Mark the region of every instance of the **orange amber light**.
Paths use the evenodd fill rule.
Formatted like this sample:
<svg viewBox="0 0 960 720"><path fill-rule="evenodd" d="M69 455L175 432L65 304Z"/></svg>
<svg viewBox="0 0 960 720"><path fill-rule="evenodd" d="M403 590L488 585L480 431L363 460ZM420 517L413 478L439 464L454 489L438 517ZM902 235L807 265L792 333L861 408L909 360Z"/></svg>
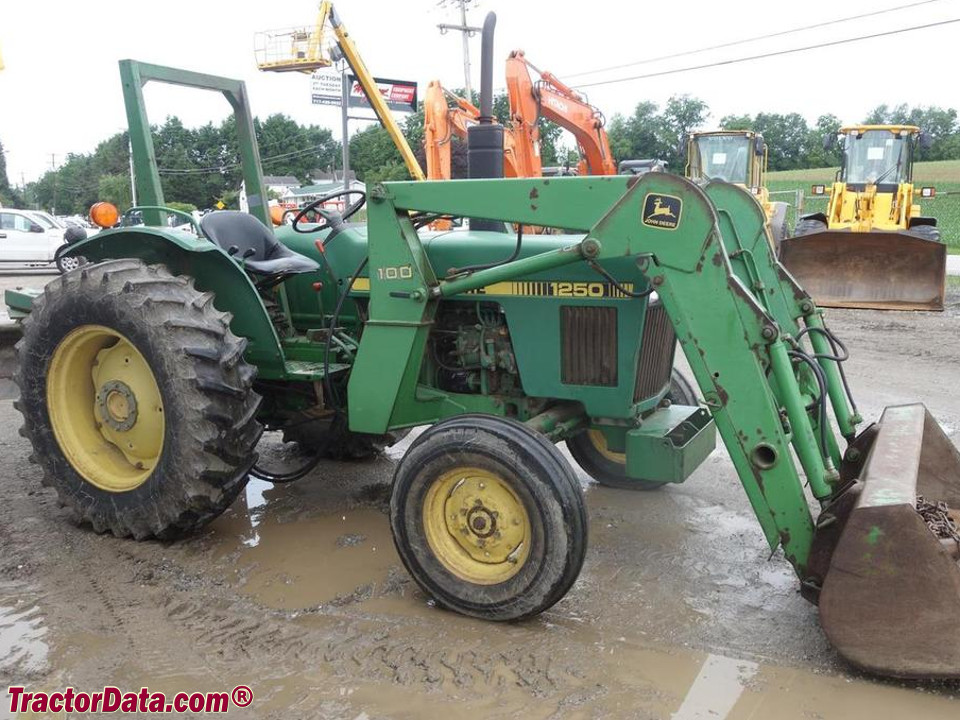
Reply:
<svg viewBox="0 0 960 720"><path fill-rule="evenodd" d="M89 214L90 221L94 224L102 228L110 228L117 224L119 220L119 211L113 204L106 202L97 202L91 208Z"/></svg>
<svg viewBox="0 0 960 720"><path fill-rule="evenodd" d="M283 217L286 209L278 205L273 205L275 206L270 206L269 211L272 222L275 226L279 226L283 224Z"/></svg>

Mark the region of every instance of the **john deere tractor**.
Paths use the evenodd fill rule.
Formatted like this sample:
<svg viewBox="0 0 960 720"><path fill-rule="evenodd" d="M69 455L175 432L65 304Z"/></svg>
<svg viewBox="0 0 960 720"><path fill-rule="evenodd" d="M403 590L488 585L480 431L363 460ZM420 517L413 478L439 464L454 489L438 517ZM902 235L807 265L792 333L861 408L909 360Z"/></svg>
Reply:
<svg viewBox="0 0 960 720"><path fill-rule="evenodd" d="M762 135L748 130L720 130L716 131L691 133L688 137L686 151L687 161L685 175L694 182L703 183L717 180L736 184L750 191L761 205L770 224L775 251L779 251L780 244L787 234L787 203L771 201L766 182L769 151Z"/></svg>
<svg viewBox="0 0 960 720"><path fill-rule="evenodd" d="M683 481L711 453L718 430L769 545L793 565L804 597L818 604L825 632L846 659L873 672L906 677L960 677L960 576L955 543L942 542L947 514L960 506L960 454L922 405L893 406L864 431L842 371L847 352L815 303L774 258L765 215L753 196L734 184L714 180L701 186L671 174L383 183L353 197L343 214L324 209L322 199L300 211L291 227L270 227L244 86L235 81L125 61L121 64L138 184L143 225L120 224L68 248L91 261L55 280L33 299L8 292L7 301L24 316L17 374L25 435L47 483L94 530L139 538L176 537L200 528L229 506L252 474L280 481L294 479L263 466L256 449L263 428L284 431L321 454L347 455L415 426L427 426L396 465L389 518L400 557L416 582L442 606L480 619L511 620L532 616L557 602L575 583L587 550L587 516L581 484L556 443L565 443L582 470L603 484L648 490ZM141 86L152 79L223 91L236 112L251 213L210 212L192 232L169 228L145 114ZM678 342L691 366L703 403L669 401L674 349ZM437 233L425 229L436 217L481 218L492 229ZM572 229L572 234L523 236L528 225ZM366 202L367 226L345 222ZM101 225L117 220L101 208Z"/></svg>
<svg viewBox="0 0 960 720"><path fill-rule="evenodd" d="M823 306L913 310L943 310L946 268L946 250L935 218L921 215L920 196L932 188L917 193L912 180L915 148L929 139L917 126L895 125L860 125L842 128L839 135L844 159L833 186L813 186L814 195L828 195L827 211L804 216L798 221L794 236L782 244L781 261ZM835 144L837 135L825 137L825 148Z"/></svg>

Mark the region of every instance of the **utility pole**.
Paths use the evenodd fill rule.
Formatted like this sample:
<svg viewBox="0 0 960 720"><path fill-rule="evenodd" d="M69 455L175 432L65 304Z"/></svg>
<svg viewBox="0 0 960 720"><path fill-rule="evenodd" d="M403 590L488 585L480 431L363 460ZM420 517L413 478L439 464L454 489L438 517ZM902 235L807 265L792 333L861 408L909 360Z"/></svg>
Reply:
<svg viewBox="0 0 960 720"><path fill-rule="evenodd" d="M53 188L53 206L51 210L52 214L56 216L57 197L58 173L56 170L55 154L51 152L51 169L54 173Z"/></svg>
<svg viewBox="0 0 960 720"><path fill-rule="evenodd" d="M469 49L469 38L476 33L480 32L481 28L467 25L467 6L472 0L441 0L438 4L442 7L446 7L449 1L458 4L460 11L460 25L453 25L444 23L438 24L441 34L445 34L449 31L456 31L462 33L465 93L468 100L473 103L471 80L471 69Z"/></svg>

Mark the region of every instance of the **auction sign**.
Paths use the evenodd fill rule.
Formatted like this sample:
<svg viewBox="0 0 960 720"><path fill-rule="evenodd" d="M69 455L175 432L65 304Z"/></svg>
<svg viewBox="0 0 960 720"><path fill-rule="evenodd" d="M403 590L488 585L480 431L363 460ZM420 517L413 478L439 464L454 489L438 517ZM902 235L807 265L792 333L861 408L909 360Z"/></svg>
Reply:
<svg viewBox="0 0 960 720"><path fill-rule="evenodd" d="M342 98L342 77L340 73L323 70L318 70L311 75L311 98L312 104L317 105L340 106Z"/></svg>
<svg viewBox="0 0 960 720"><path fill-rule="evenodd" d="M417 82L378 78L373 78L389 109L399 112L415 112L417 108ZM350 89L349 106L354 107L371 108L371 106L358 79L352 73L349 77L350 83Z"/></svg>

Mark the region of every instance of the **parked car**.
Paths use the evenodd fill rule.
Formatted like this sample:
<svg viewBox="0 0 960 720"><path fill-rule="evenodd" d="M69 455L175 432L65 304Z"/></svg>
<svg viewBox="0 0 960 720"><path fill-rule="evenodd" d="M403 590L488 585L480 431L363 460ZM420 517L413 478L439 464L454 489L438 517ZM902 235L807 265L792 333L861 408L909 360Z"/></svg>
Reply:
<svg viewBox="0 0 960 720"><path fill-rule="evenodd" d="M39 211L30 211L1 208L0 213L0 267L23 267L40 268L54 265L62 272L67 272L84 263L81 258L56 258L57 249L65 244L65 228L61 227L54 217Z"/></svg>

